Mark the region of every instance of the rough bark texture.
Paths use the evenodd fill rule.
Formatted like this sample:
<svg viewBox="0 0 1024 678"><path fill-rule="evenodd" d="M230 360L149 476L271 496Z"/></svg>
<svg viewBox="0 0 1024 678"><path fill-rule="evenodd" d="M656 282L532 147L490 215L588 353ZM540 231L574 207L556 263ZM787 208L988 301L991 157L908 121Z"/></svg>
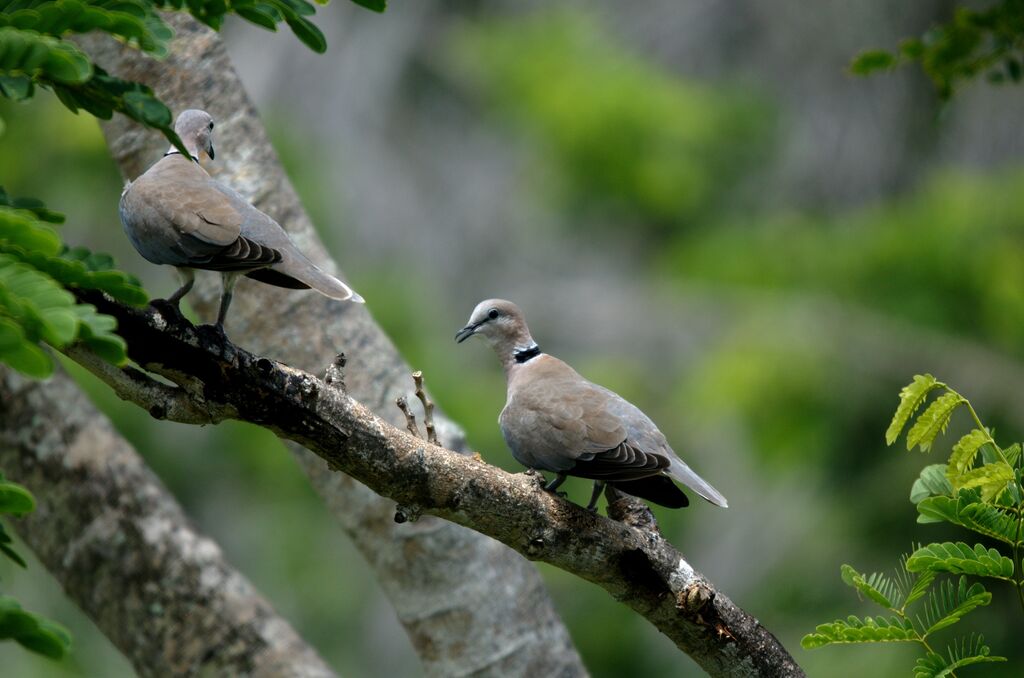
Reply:
<svg viewBox="0 0 1024 678"><path fill-rule="evenodd" d="M226 564L218 547L191 527L180 507L140 458L65 374L59 373L46 382L32 381L0 366L0 466L8 477L28 487L37 496L38 510L11 524L74 600L126 656L141 676L193 676L201 673L230 676L317 678L335 675L237 571Z"/></svg>
<svg viewBox="0 0 1024 678"><path fill-rule="evenodd" d="M211 331L197 330L179 317L125 307L95 293L82 293L81 298L116 317L132 358L141 366L178 384L177 390L163 393L157 402L140 373L107 368L82 348L72 356L116 388L117 393L147 408L155 417L187 411L189 423L197 423L194 414L206 410L212 423L230 417L258 424L317 453L331 469L340 470L400 504L394 521L414 521L424 512L473 528L508 545L530 559L544 561L597 584L650 621L713 676L799 676L803 673L777 639L697 572L654 528L649 512L636 510L635 504L613 508L627 522L616 522L599 516L541 490L536 474L510 474L479 460L432 445L383 421L345 392L343 378L336 364L327 368L325 380L237 348ZM168 399L183 402L168 408Z"/></svg>
<svg viewBox="0 0 1024 678"><path fill-rule="evenodd" d="M313 455L294 443L290 448L331 510L372 566L430 675L456 676L482 672L503 675L582 675L586 672L536 570L515 553L486 537L444 521L431 519L399 526L391 520L395 506L350 478L330 471ZM287 229L301 250L325 269L336 272L286 176L217 35L184 15L169 16L178 33L169 58L161 63L104 36L84 36L81 43L100 66L117 75L149 84L173 109L204 108L216 118L217 161L208 168L214 176L232 186ZM242 279L237 287L226 330L254 351L309 369L326 363L341 349L350 356L349 385L352 395L389 421L396 423L402 417L392 404L397 395L410 394L409 369L364 307L330 301L311 291L292 292ZM120 116L103 126L112 153L127 178L135 178L162 154L167 141ZM215 312L219 289L210 277L200 280L188 301L207 319ZM462 449L462 434L452 423L437 415L439 434L447 447Z"/></svg>

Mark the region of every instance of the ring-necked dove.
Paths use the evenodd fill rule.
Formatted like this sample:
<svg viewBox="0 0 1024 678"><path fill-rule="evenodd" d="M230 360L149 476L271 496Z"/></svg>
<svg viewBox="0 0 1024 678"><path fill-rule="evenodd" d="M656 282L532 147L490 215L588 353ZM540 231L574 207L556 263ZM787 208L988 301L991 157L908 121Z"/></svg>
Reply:
<svg viewBox="0 0 1024 678"><path fill-rule="evenodd" d="M673 508L685 507L690 502L670 478L677 480L711 503L726 508L726 498L679 459L655 424L639 409L611 391L585 379L563 361L543 353L531 335L521 311L513 302L492 298L477 305L466 326L455 335L457 343L477 334L485 338L501 360L507 380L507 402L498 419L503 436L515 459L528 468L550 471L558 474L544 489L554 492L569 475L592 479L596 482L587 509L594 510L604 485L613 483L617 490Z"/></svg>
<svg viewBox="0 0 1024 678"><path fill-rule="evenodd" d="M242 275L276 286L299 289L311 288L331 298L362 303L363 299L344 283L318 268L299 251L279 224L257 209L232 189L214 180L199 164L201 153L214 158L212 117L204 111L192 109L180 113L174 127L191 157L184 157L173 145L157 163L125 188L120 201L120 216L127 235L138 252L151 263L176 266L183 284L167 301L177 309L179 301L193 288L195 268L218 271L222 274L223 289L216 327L222 330L236 278Z"/></svg>

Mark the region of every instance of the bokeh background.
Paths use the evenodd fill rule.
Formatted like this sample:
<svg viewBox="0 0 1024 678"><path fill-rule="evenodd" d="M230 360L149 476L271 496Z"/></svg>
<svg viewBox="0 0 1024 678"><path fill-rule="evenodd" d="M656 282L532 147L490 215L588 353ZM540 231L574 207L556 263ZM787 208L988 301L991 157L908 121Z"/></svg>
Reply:
<svg viewBox="0 0 1024 678"><path fill-rule="evenodd" d="M776 634L812 676L909 675L916 649L899 645L801 650L798 640L819 622L876 611L839 581L839 565L890 571L912 543L968 537L936 525L917 525L908 492L922 465L944 460L885 446L883 436L901 384L928 370L963 391L1006 444L1024 434L1024 134L1024 89L973 84L943 105L915 69L858 80L844 68L865 47L888 47L950 15L950 1L651 0L640 2L395 1L383 17L340 2L317 15L331 47L320 57L292 39L229 20L223 35L319 232L379 321L487 461L517 471L495 423L505 395L501 370L482 342L456 346L451 338L479 299L502 295L521 304L541 345L648 411L685 459L731 499L727 512L701 502L684 511L656 510L666 535L728 594ZM338 671L351 676L417 676L422 670L371 573L271 434L243 424L200 429L154 421L76 371L83 384L167 483L197 523ZM158 297L175 288L172 271L149 266L127 244L115 213L121 182L93 118L72 115L45 95L23 107L1 100L0 177L11 195L35 196L68 215L66 241L110 252ZM692 676L700 671L647 623L591 585L540 565L582 655L594 676ZM25 572L0 563L3 585L27 606L71 626L76 641L71 658L59 665L0 644L3 676L122 676L132 670L36 562ZM954 629L979 631L1008 664L974 670L974 675L1021 675L1021 612L1008 587L992 586L995 602ZM586 501L585 482L568 487L575 501ZM967 423L956 418L941 451Z"/></svg>

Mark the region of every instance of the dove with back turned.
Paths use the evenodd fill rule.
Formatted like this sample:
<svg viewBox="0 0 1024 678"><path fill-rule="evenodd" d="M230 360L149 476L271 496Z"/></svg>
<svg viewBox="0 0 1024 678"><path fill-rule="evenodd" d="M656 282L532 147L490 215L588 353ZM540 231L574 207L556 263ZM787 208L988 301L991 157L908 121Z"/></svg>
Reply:
<svg viewBox="0 0 1024 678"><path fill-rule="evenodd" d="M172 146L159 161L126 187L121 196L119 212L126 234L138 252L151 263L176 266L183 285L166 300L175 308L194 285L194 269L218 271L222 276L223 290L215 328L222 329L237 277L243 275L276 286L299 289L311 288L331 298L362 303L363 299L343 282L319 269L300 252L280 225L230 188L212 178L199 164L202 154L214 159L213 134L214 122L209 113L192 109L180 113L174 129L190 154L187 158Z"/></svg>
<svg viewBox="0 0 1024 678"><path fill-rule="evenodd" d="M512 302L492 298L477 305L468 322L455 336L457 343L478 334L488 342L501 360L507 380L507 402L498 419L503 436L515 459L529 468L550 471L558 474L544 489L554 492L569 475L595 480L594 489L587 509L594 510L605 483L621 491L674 509L688 505L688 498L671 480L677 480L714 505L728 507L725 497L690 468L672 450L663 434L641 410L611 391L585 379L566 363L542 352L530 333L521 310Z"/></svg>

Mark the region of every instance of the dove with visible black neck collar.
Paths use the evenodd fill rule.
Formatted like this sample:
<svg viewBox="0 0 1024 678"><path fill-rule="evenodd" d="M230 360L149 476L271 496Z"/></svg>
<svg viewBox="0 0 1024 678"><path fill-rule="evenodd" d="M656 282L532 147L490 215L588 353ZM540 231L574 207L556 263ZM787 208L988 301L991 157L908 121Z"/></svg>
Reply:
<svg viewBox="0 0 1024 678"><path fill-rule="evenodd" d="M595 480L594 490L587 509L594 510L604 484L611 484L621 491L674 509L689 505L688 497L671 481L675 479L711 503L726 508L727 499L677 456L651 419L639 409L610 390L590 382L564 362L543 352L531 335L522 312L513 302L492 298L477 305L465 327L456 334L457 343L478 334L492 346L503 366L507 382L507 402L498 419L503 436L515 459L528 468L549 471L558 474L544 489L554 492L569 475Z"/></svg>

